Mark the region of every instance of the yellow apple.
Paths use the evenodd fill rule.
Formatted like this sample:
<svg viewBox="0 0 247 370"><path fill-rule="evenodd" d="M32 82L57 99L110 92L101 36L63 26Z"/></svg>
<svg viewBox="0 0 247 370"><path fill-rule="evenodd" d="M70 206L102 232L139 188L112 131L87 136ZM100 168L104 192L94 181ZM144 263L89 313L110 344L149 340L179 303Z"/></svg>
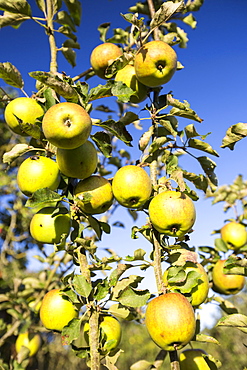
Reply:
<svg viewBox="0 0 247 370"><path fill-rule="evenodd" d="M64 102L53 105L49 108L45 114L42 121L42 128L45 136L48 141L55 146L59 148L68 149L73 149L85 143L89 136L91 132L92 127L92 123L91 119L89 115L83 107L78 104L73 103L69 102Z"/></svg>
<svg viewBox="0 0 247 370"><path fill-rule="evenodd" d="M99 327L101 331L102 335L102 350L107 352L112 350L116 348L119 344L121 339L122 331L121 326L118 320L112 316L110 316L104 315L102 318L100 315L100 323ZM84 326L84 336L87 343L88 345L89 343L89 324L87 321Z"/></svg>
<svg viewBox="0 0 247 370"><path fill-rule="evenodd" d="M102 44L101 44L94 48L91 54L90 58L90 62L93 69L96 75L97 75L103 79L108 79L105 77L105 73L107 68L112 62L123 54L122 50L115 44L107 42Z"/></svg>
<svg viewBox="0 0 247 370"><path fill-rule="evenodd" d="M23 161L20 166L17 173L17 183L19 188L25 195L30 196L37 190L47 187L52 190L56 190L60 182L60 172L57 163L51 159L43 156L36 155L28 158Z"/></svg>
<svg viewBox="0 0 247 370"><path fill-rule="evenodd" d="M46 207L41 209L36 213L34 215L31 220L30 225L30 232L32 237L38 242L46 244L59 244L63 236L65 237L63 239L64 241L69 234L71 225L71 219L69 214L65 208L61 208L59 213L56 213L53 217L53 213L57 209L53 207Z"/></svg>
<svg viewBox="0 0 247 370"><path fill-rule="evenodd" d="M120 81L124 83L134 91L136 92L136 95L131 96L130 101L132 103L138 104L139 103L143 101L147 96L147 91L148 93L147 87L138 81L135 74L135 69L133 65L128 64L125 67L118 71L115 77L115 81Z"/></svg>
<svg viewBox="0 0 247 370"><path fill-rule="evenodd" d="M226 274L223 272L224 264L226 260L222 260L218 260L215 264L212 271L212 278L213 284L212 289L216 292L225 295L229 295L236 294L243 289L243 288L245 284L245 277L242 275Z"/></svg>
<svg viewBox="0 0 247 370"><path fill-rule="evenodd" d="M179 360L180 366L180 370L210 370L210 368L203 356L203 354L206 354L206 352L200 349L187 349L180 353Z"/></svg>
<svg viewBox="0 0 247 370"><path fill-rule="evenodd" d="M51 330L58 331L62 331L63 327L67 325L74 318L78 318L78 311L73 304L63 293L60 289L53 289L46 293L42 301L40 309L40 318L42 323L46 329Z"/></svg>
<svg viewBox="0 0 247 370"><path fill-rule="evenodd" d="M98 159L97 151L93 143L87 140L85 143L76 148L72 149L67 149L57 148L56 159L58 167L63 174L68 177L82 179L89 177L95 171L97 167Z"/></svg>
<svg viewBox="0 0 247 370"><path fill-rule="evenodd" d="M247 234L245 226L243 224L234 221L230 222L229 222L222 227L220 231L221 235L221 237L223 240L227 245L229 249L233 249L236 251L247 243Z"/></svg>
<svg viewBox="0 0 247 370"><path fill-rule="evenodd" d="M135 57L134 66L137 79L143 84L150 87L156 87L164 84L170 81L175 72L177 68L177 57L176 53L173 48L163 41L154 40L147 43L142 46Z"/></svg>
<svg viewBox="0 0 247 370"><path fill-rule="evenodd" d="M170 292L170 293L163 294L153 299L148 303L145 316L145 323L148 331L153 341L161 348L167 351L172 351L183 348L194 337L196 326L195 314L192 306L184 295L177 293Z"/></svg>
<svg viewBox="0 0 247 370"><path fill-rule="evenodd" d="M23 346L29 349L29 357L34 356L38 351L41 345L41 338L39 334L32 334L27 331L23 333L21 333L19 334L16 341L15 345L16 351L18 354L21 350L22 346Z"/></svg>
<svg viewBox="0 0 247 370"><path fill-rule="evenodd" d="M43 109L35 99L31 98L23 97L19 97L21 98L16 98L9 103L6 108L4 114L5 120L10 129L14 132L20 135L25 136L29 136L22 130L18 120L19 118L24 125L28 123L34 126L37 122L37 119L43 117L44 113Z"/></svg>
<svg viewBox="0 0 247 370"><path fill-rule="evenodd" d="M177 191L164 191L156 195L151 201L149 207L149 212L150 220L154 228L161 233L167 235L167 236L180 237L184 235L191 230L195 222L196 217L196 213L194 204L192 200L184 193Z"/></svg>
<svg viewBox="0 0 247 370"><path fill-rule="evenodd" d="M103 213L109 209L113 202L113 197L112 186L108 180L101 176L93 175L83 180L82 180L76 185L74 193L76 200L76 204L80 207L83 212L90 214L99 214Z"/></svg>
<svg viewBox="0 0 247 370"><path fill-rule="evenodd" d="M151 180L147 173L143 168L133 165L127 165L122 167L118 170L114 176L112 183L112 188L114 196L119 203L123 206L129 208L137 208L141 207L146 203L149 198L151 194L152 189L152 185Z"/></svg>

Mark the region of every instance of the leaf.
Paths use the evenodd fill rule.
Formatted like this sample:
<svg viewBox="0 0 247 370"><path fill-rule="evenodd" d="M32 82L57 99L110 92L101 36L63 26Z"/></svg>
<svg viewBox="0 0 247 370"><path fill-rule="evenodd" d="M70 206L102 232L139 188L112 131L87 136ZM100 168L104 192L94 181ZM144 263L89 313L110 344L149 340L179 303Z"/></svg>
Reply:
<svg viewBox="0 0 247 370"><path fill-rule="evenodd" d="M194 126L194 124L190 124L186 126L184 130L187 138L188 139L198 136L200 136L197 132Z"/></svg>
<svg viewBox="0 0 247 370"><path fill-rule="evenodd" d="M201 342L212 343L220 345L220 344L217 339L214 338L214 337L203 334L197 334L196 337L196 341Z"/></svg>
<svg viewBox="0 0 247 370"><path fill-rule="evenodd" d="M71 17L68 13L67 11L61 11L57 13L57 15L56 22L64 26L68 26L74 32L76 32L76 30L73 19Z"/></svg>
<svg viewBox="0 0 247 370"><path fill-rule="evenodd" d="M82 296L87 298L90 294L92 290L91 284L89 283L83 275L74 275L72 283L74 288L78 294Z"/></svg>
<svg viewBox="0 0 247 370"><path fill-rule="evenodd" d="M92 227L96 234L99 240L101 240L102 235L102 231L99 221L94 217L90 215L87 216L90 226Z"/></svg>
<svg viewBox="0 0 247 370"><path fill-rule="evenodd" d="M9 85L18 88L23 88L24 84L21 74L17 68L15 66L8 62L3 62L5 63L0 63L0 78L1 78ZM0 26L1 28L1 24Z"/></svg>
<svg viewBox="0 0 247 370"><path fill-rule="evenodd" d="M19 14L27 16L31 17L30 16L32 15L31 8L29 4L26 0L20 0L16 1L10 0L0 0L0 10L5 11L11 13Z"/></svg>
<svg viewBox="0 0 247 370"><path fill-rule="evenodd" d="M220 303L220 307L226 314L231 315L229 314L234 314L238 313L238 309L233 305L233 303L227 300L226 300L219 296L215 296L214 295L213 300Z"/></svg>
<svg viewBox="0 0 247 370"><path fill-rule="evenodd" d="M15 159L33 149L35 148L26 144L16 144L9 152L5 152L3 155L3 163L8 163L8 164L12 163Z"/></svg>
<svg viewBox="0 0 247 370"><path fill-rule="evenodd" d="M173 14L182 10L184 5L184 1L183 0L175 4L173 1L170 1L163 3L156 13L154 15L150 23L150 29L153 29L159 26L163 23L167 21Z"/></svg>
<svg viewBox="0 0 247 370"><path fill-rule="evenodd" d="M141 360L133 364L130 368L130 370L149 370L152 364L152 363L145 360Z"/></svg>
<svg viewBox="0 0 247 370"><path fill-rule="evenodd" d="M112 149L111 140L109 135L103 131L99 131L92 135L91 134L91 139L95 142L98 148L103 154L106 158L107 158L111 157Z"/></svg>
<svg viewBox="0 0 247 370"><path fill-rule="evenodd" d="M130 124L134 122L135 121L139 120L139 116L136 114L130 111L126 112L120 119L119 122L120 122L125 125L125 126Z"/></svg>
<svg viewBox="0 0 247 370"><path fill-rule="evenodd" d="M247 333L247 316L242 314L232 314L221 318L216 325L217 326L223 326L232 327L236 328L245 333Z"/></svg>
<svg viewBox="0 0 247 370"><path fill-rule="evenodd" d="M108 31L110 27L110 23L108 22L101 24L98 28L99 34L100 32L100 40L103 40L101 41L106 42L106 37L107 31Z"/></svg>
<svg viewBox="0 0 247 370"><path fill-rule="evenodd" d="M100 84L94 88L90 89L88 99L89 102L92 101L105 97L109 97L113 95L112 94L111 89L113 85L113 81L109 81L104 85L102 85Z"/></svg>
<svg viewBox="0 0 247 370"><path fill-rule="evenodd" d="M60 49L62 52L62 53L67 61L69 62L72 67L75 67L76 65L76 55L75 51L72 48L68 47L64 47L64 46Z"/></svg>
<svg viewBox="0 0 247 370"><path fill-rule="evenodd" d="M138 28L139 29L141 29L144 25L144 21L143 23L144 18L142 18L138 19L136 15L137 14L128 13L124 14L120 13L123 18L128 22L132 24Z"/></svg>
<svg viewBox="0 0 247 370"><path fill-rule="evenodd" d="M183 22L189 25L189 27L190 25L192 29L195 29L197 24L197 22L195 18L191 12L190 14L189 14L183 18Z"/></svg>
<svg viewBox="0 0 247 370"><path fill-rule="evenodd" d="M3 15L0 15L0 28L7 27L5 26L10 26L14 28L19 28L22 22L30 18L28 17L23 15L6 12L4 12Z"/></svg>
<svg viewBox="0 0 247 370"><path fill-rule="evenodd" d="M71 18L72 16L73 22L74 22L76 26L80 26L82 11L82 6L80 1L78 0L64 0L66 4L69 11Z"/></svg>
<svg viewBox="0 0 247 370"><path fill-rule="evenodd" d="M42 188L44 189L40 189L34 192L32 195L27 201L25 205L27 206L25 207L37 207L43 205L48 205L46 204L57 202L62 200L63 198L62 196L48 188Z"/></svg>
<svg viewBox="0 0 247 370"><path fill-rule="evenodd" d="M81 328L81 319L74 318L64 327L61 334L62 344L63 345L68 345L70 344L80 336Z"/></svg>
<svg viewBox="0 0 247 370"><path fill-rule="evenodd" d="M127 319L130 314L130 310L125 306L122 305L118 303L111 305L108 311L115 316L122 319Z"/></svg>
<svg viewBox="0 0 247 370"><path fill-rule="evenodd" d="M217 157L219 157L219 155L212 147L212 146L204 141L197 139L190 138L188 141L188 143L189 147L204 151L205 152L206 152Z"/></svg>
<svg viewBox="0 0 247 370"><path fill-rule="evenodd" d="M144 132L144 133L141 137L139 141L139 149L142 151L144 151L148 145L151 138L154 132L154 126L152 126L154 125L150 126L148 130Z"/></svg>
<svg viewBox="0 0 247 370"><path fill-rule="evenodd" d="M124 305L131 307L140 307L146 305L147 302L151 295L148 289L144 290L137 290L129 286L121 293L118 299L121 304Z"/></svg>
<svg viewBox="0 0 247 370"><path fill-rule="evenodd" d="M202 122L203 120L199 117L195 111L191 109L189 104L187 101L181 102L178 99L174 99L171 94L167 94L166 98L167 100L167 104L168 104L173 107L170 112L171 116L172 115L178 116L194 120L198 122Z"/></svg>
<svg viewBox="0 0 247 370"><path fill-rule="evenodd" d="M144 260L144 257L146 253L144 250L139 248L140 249L135 250L134 252L134 256L128 256L124 259L127 261L133 261L140 260Z"/></svg>
<svg viewBox="0 0 247 370"><path fill-rule="evenodd" d="M216 250L224 252L227 252L229 250L226 243L220 238L216 238L214 241L214 244L216 248Z"/></svg>
<svg viewBox="0 0 247 370"><path fill-rule="evenodd" d="M133 140L132 137L126 129L124 125L119 121L117 122L111 119L108 120L104 122L96 123L95 125L99 126L105 129L129 146L132 146L131 141Z"/></svg>
<svg viewBox="0 0 247 370"><path fill-rule="evenodd" d="M219 185L218 184L217 178L214 172L215 166L216 168L216 163L212 160L209 158L205 156L200 156L202 157L197 157L197 159L203 169L205 173L208 177L211 183L215 186Z"/></svg>
<svg viewBox="0 0 247 370"><path fill-rule="evenodd" d="M112 89L111 88L112 95L117 97L120 102L127 103L129 102L132 95L135 95L135 91L133 90L124 83L121 81L114 81L114 83Z"/></svg>
<svg viewBox="0 0 247 370"><path fill-rule="evenodd" d="M226 135L223 139L221 147L223 148L227 147L231 150L233 150L236 143L237 142L247 136L247 123L242 123L240 122L228 128Z"/></svg>

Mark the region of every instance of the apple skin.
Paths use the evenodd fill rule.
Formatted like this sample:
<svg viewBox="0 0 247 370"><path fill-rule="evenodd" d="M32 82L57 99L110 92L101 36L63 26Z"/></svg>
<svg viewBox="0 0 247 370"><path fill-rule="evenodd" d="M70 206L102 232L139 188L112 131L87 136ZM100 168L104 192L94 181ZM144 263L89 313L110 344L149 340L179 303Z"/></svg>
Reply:
<svg viewBox="0 0 247 370"><path fill-rule="evenodd" d="M193 307L197 307L203 303L206 299L208 295L209 287L209 283L208 276L204 268L200 263L196 263L196 266L185 266L184 270L187 273L191 271L195 271L199 273L200 273L200 277L198 280L199 284L192 289L190 293L191 295L191 300L190 302ZM167 278L169 268L164 272L163 277L163 281L166 287L170 290L179 290L179 285L169 285Z"/></svg>
<svg viewBox="0 0 247 370"><path fill-rule="evenodd" d="M148 91L147 87L137 80L135 73L135 69L133 65L128 64L125 67L118 71L115 77L115 81L120 81L124 83L134 91L138 94L136 95L131 96L130 101L132 103L137 104L143 101L147 97L147 93Z"/></svg>
<svg viewBox="0 0 247 370"><path fill-rule="evenodd" d="M142 46L135 57L134 66L137 79L143 84L150 87L157 87L166 83L170 81L175 72L177 68L177 57L176 53L173 48L163 41L151 41L146 44Z"/></svg>
<svg viewBox="0 0 247 370"><path fill-rule="evenodd" d="M150 220L154 228L161 233L167 235L167 236L180 237L184 235L190 231L195 222L196 217L196 213L194 203L185 193L169 190L168 191L164 191L156 195L151 201L149 205L149 212Z"/></svg>
<svg viewBox="0 0 247 370"><path fill-rule="evenodd" d="M74 318L78 318L78 311L74 306L72 302L63 297L63 292L59 289L53 289L46 293L42 301L40 309L40 318L42 323L45 327L47 329L61 332L64 326L65 326Z"/></svg>
<svg viewBox="0 0 247 370"><path fill-rule="evenodd" d="M20 190L28 197L32 195L36 190L41 189L47 187L52 190L56 190L60 182L60 172L57 163L51 159L47 157L36 155L38 156L32 156L24 160L21 164L18 170L17 175L17 183Z"/></svg>
<svg viewBox="0 0 247 370"><path fill-rule="evenodd" d="M224 274L223 270L224 266L224 264L226 260L222 260L218 260L215 264L212 271L212 278L213 284L212 289L216 292L225 295L232 295L236 294L242 290L245 284L245 277L242 275Z"/></svg>
<svg viewBox="0 0 247 370"><path fill-rule="evenodd" d="M22 346L23 346L27 347L30 351L29 353L29 357L31 357L35 355L38 351L41 345L41 338L39 334L32 334L28 332L23 332L25 333L20 333L17 338L15 345L16 351L18 354L21 350Z"/></svg>
<svg viewBox="0 0 247 370"><path fill-rule="evenodd" d="M64 233L67 237L70 231L71 223L71 219L69 213L61 213L57 214L53 217L52 215L55 209L54 207L46 207L41 209L36 213L34 215L31 220L30 225L30 232L32 237L38 242L46 244L59 244Z"/></svg>
<svg viewBox="0 0 247 370"><path fill-rule="evenodd" d="M180 353L179 360L180 366L180 370L210 370L210 368L203 357L203 354L206 354L206 352L200 349L187 349Z"/></svg>
<svg viewBox="0 0 247 370"><path fill-rule="evenodd" d="M17 134L23 136L30 136L22 131L19 123L17 117L24 123L28 123L34 125L37 123L37 119L42 117L44 114L44 110L35 99L25 97L21 97L13 100L8 104L5 110L4 115L5 120L10 129Z"/></svg>
<svg viewBox="0 0 247 370"><path fill-rule="evenodd" d="M247 234L246 229L244 225L234 221L230 222L229 222L222 227L220 231L221 235L221 237L223 240L227 245L229 249L232 249L236 251L247 243Z"/></svg>
<svg viewBox="0 0 247 370"><path fill-rule="evenodd" d="M167 351L172 351L183 348L194 336L196 327L196 321L194 311L192 306L184 295L177 293L170 292L170 293L163 294L153 299L148 303L145 316L145 323L149 334L154 342L161 348Z"/></svg>
<svg viewBox="0 0 247 370"><path fill-rule="evenodd" d="M54 105L49 108L45 114L42 121L42 128L45 136L48 141L52 144L58 148L69 149L73 149L85 143L89 136L91 132L92 127L92 123L91 119L89 115L83 107L77 104L68 102L63 102Z"/></svg>
<svg viewBox="0 0 247 370"><path fill-rule="evenodd" d="M116 173L113 178L112 184L112 188L114 196L120 205L129 208L138 208L144 205L149 198L151 194L152 189L152 185L151 180L147 173L143 168L133 165L127 165L120 168Z"/></svg>
<svg viewBox="0 0 247 370"><path fill-rule="evenodd" d="M82 179L89 177L95 171L97 167L98 159L97 151L94 145L91 141L87 140L85 143L76 148L72 149L67 149L57 148L56 159L58 167L63 174L68 177Z"/></svg>
<svg viewBox="0 0 247 370"><path fill-rule="evenodd" d="M121 326L118 320L112 316L108 316L106 315L102 317L104 318L100 318L100 323L99 327L102 332L103 336L104 342L102 350L108 352L116 348L119 344L121 340L122 331ZM87 321L84 326L84 337L87 343L88 345L89 343L89 324ZM111 341L111 340L115 341L113 342L109 345L109 343L107 346L107 342Z"/></svg>
<svg viewBox="0 0 247 370"><path fill-rule="evenodd" d="M122 50L115 44L106 42L106 43L101 44L94 48L91 54L90 58L90 62L93 69L96 75L103 79L107 79L105 76L106 68L107 70L108 65L123 54Z"/></svg>
<svg viewBox="0 0 247 370"><path fill-rule="evenodd" d="M83 212L90 214L100 214L105 212L109 209L113 202L114 197L113 196L112 187L109 181L103 177L94 175L83 180L79 181L75 188L74 194L76 198L76 204L80 207ZM83 198L84 194L88 194L92 197L89 202L83 202Z"/></svg>

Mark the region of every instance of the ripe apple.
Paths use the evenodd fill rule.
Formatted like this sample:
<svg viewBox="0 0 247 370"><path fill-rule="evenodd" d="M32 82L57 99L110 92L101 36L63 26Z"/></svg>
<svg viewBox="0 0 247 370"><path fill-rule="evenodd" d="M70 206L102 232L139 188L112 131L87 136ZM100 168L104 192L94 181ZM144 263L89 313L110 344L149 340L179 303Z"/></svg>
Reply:
<svg viewBox="0 0 247 370"><path fill-rule="evenodd" d="M148 303L145 316L145 323L148 331L152 339L158 346L167 351L173 351L176 349L180 349L188 343L194 336L196 327L196 323L194 311L192 306L184 295L177 293L170 292L170 293L163 294L153 299Z"/></svg>
<svg viewBox="0 0 247 370"><path fill-rule="evenodd" d="M30 227L30 232L32 237L38 242L46 244L59 244L61 241L63 234L64 236L64 241L69 234L71 225L71 219L69 214L66 208L61 208L59 213L56 213L54 217L53 214L56 209L55 207L46 207L41 209L36 213L34 215L31 220ZM67 213L62 213L65 211Z"/></svg>
<svg viewBox="0 0 247 370"><path fill-rule="evenodd" d="M39 334L32 334L27 331L23 333L21 333L19 334L16 341L15 346L17 354L18 353L21 351L22 345L30 350L29 355L29 357L34 356L38 351L41 345L41 338Z"/></svg>
<svg viewBox="0 0 247 370"><path fill-rule="evenodd" d="M59 148L68 149L73 149L85 143L89 136L91 132L92 127L92 123L91 119L89 115L83 107L77 104L68 102L63 102L54 105L49 108L45 114L42 121L42 128L45 136L48 141L55 146Z"/></svg>
<svg viewBox="0 0 247 370"><path fill-rule="evenodd" d="M123 206L129 208L138 208L144 205L149 198L151 194L152 189L152 185L151 180L147 173L143 168L133 165L126 165L118 170L114 176L112 183L112 188L114 196L119 203Z"/></svg>
<svg viewBox="0 0 247 370"><path fill-rule="evenodd" d="M200 349L187 349L180 353L179 360L180 366L180 370L210 370L210 368L202 355L207 353L204 350Z"/></svg>
<svg viewBox="0 0 247 370"><path fill-rule="evenodd" d="M99 214L103 213L109 209L113 202L113 197L112 186L108 180L101 176L93 175L83 180L79 181L75 188L74 194L76 198L76 204L80 207L83 212L91 214Z"/></svg>
<svg viewBox="0 0 247 370"><path fill-rule="evenodd" d="M121 326L118 320L112 316L110 316L104 315L102 318L100 315L100 323L99 327L102 335L102 350L108 352L116 348L119 344L121 339L122 331ZM89 324L87 321L84 326L84 336L87 343L88 345L89 343Z"/></svg>
<svg viewBox="0 0 247 370"><path fill-rule="evenodd" d="M136 95L132 95L129 102L137 104L143 101L147 96L147 91L148 91L147 87L137 80L135 73L135 69L133 65L128 64L123 68L117 72L115 77L115 81L120 81L124 83L134 91L136 92Z"/></svg>
<svg viewBox="0 0 247 370"><path fill-rule="evenodd" d="M184 235L189 232L194 224L196 217L196 213L194 204L192 200L185 194L181 192L177 191L170 191L164 191L156 195L151 201L149 207L149 212L150 220L154 228L161 233L168 235L166 236L180 237Z"/></svg>
<svg viewBox="0 0 247 370"><path fill-rule="evenodd" d="M74 318L78 318L78 311L73 304L63 293L60 289L53 289L46 293L42 301L40 309L40 318L42 323L46 329L51 330L58 331L62 331L63 327L67 325Z"/></svg>
<svg viewBox="0 0 247 370"><path fill-rule="evenodd" d="M191 305L196 307L202 304L206 299L208 295L209 287L209 283L208 276L203 266L199 263L193 264L195 263L187 262L185 265L184 270L186 274L186 276L189 272L194 271L200 274L200 276L198 279L198 284L194 287L192 289L190 293L191 297L191 302L190 300ZM164 272L163 277L163 281L165 285L168 289L172 291L173 290L179 291L180 285L179 283L174 284L170 284L167 279L169 270L171 266Z"/></svg>
<svg viewBox="0 0 247 370"><path fill-rule="evenodd" d="M229 249L237 250L243 246L247 243L247 234L245 226L243 224L234 221L230 222L229 222L222 227L220 231L221 235L221 237L223 240L227 245Z"/></svg>
<svg viewBox="0 0 247 370"><path fill-rule="evenodd" d="M229 295L236 294L243 289L243 288L245 284L245 277L242 275L226 274L223 272L224 264L226 260L222 260L218 260L214 266L212 272L212 278L213 284L212 289L216 292L225 295Z"/></svg>
<svg viewBox="0 0 247 370"><path fill-rule="evenodd" d="M101 44L94 48L91 54L90 58L90 62L93 69L96 75L97 75L103 79L108 79L105 77L105 73L107 68L111 63L112 62L123 54L122 50L115 44L107 42L102 44Z"/></svg>
<svg viewBox="0 0 247 370"><path fill-rule="evenodd" d="M36 124L38 118L42 117L44 114L43 108L39 104L37 101L31 98L23 97L19 97L11 101L7 106L4 113L5 120L10 129L14 132L22 136L28 136L21 128L20 123L19 125L18 119L20 119L24 124L28 123L34 125Z"/></svg>
<svg viewBox="0 0 247 370"><path fill-rule="evenodd" d="M155 40L147 43L142 46L135 57L134 66L137 79L143 84L150 87L156 87L164 84L170 81L175 72L177 68L177 56L175 51L166 42L162 41Z"/></svg>
<svg viewBox="0 0 247 370"><path fill-rule="evenodd" d="M20 166L17 173L17 183L20 190L27 196L31 196L36 190L41 189L47 187L52 190L56 190L59 184L60 180L60 172L57 163L51 159L43 156L36 155L28 158L23 161Z"/></svg>
<svg viewBox="0 0 247 370"><path fill-rule="evenodd" d="M95 171L97 167L98 159L97 151L93 143L87 140L85 143L76 148L72 149L67 149L57 148L56 159L58 166L60 170L65 176L73 178L83 179L89 177Z"/></svg>

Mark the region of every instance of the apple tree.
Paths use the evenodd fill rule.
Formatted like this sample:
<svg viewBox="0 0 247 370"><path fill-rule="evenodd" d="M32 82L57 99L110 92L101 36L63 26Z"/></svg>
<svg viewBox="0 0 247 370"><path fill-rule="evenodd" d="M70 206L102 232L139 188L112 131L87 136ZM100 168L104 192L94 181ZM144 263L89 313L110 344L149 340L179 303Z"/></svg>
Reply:
<svg viewBox="0 0 247 370"><path fill-rule="evenodd" d="M119 28L112 30L113 35L108 37L111 26L108 22L99 26L99 46L94 49L91 56L91 66L80 74L72 77L59 70L57 55L60 51L73 67L76 63L76 50L80 47L76 34L81 22L81 3L77 0L56 1L52 0L36 1L36 8L25 1L0 1L0 27L18 27L24 22L37 22L46 33L50 49L50 71L31 70L29 74L36 82L36 91L30 95L25 90L25 83L17 66L5 61L0 63L0 77L6 85L0 88L1 107L4 117L1 130L1 173L1 197L5 205L1 210L1 274L0 317L2 368L23 369L31 366L33 354L26 341L22 346L15 346L17 335L29 333L30 341L37 332L42 338L42 346L46 351L54 333L59 333L62 342L87 368L117 370L119 357L125 357L121 350L121 322L147 324L148 333L161 350L154 360L143 359L131 365L131 370L160 369L165 358L169 358L171 369L180 369L179 354L187 344L197 347L203 342L219 344L216 339L200 332L200 305L217 302L226 314L218 324L246 329L246 317L221 296L208 297L209 287L218 290L212 276L214 267L224 253L228 253L223 271L230 276L246 276L246 240L235 248L233 240L230 244L221 237L216 239L214 247L198 246L198 251L190 245L190 237L196 217L196 201L203 195L214 198L213 202L227 201L227 208L234 208L237 200L241 200L243 208L233 221L245 228L245 183L240 176L230 188L218 188L214 158L219 154L207 141L208 133L199 131L196 125L203 120L184 97L178 98L164 88L181 66L173 47L186 48L188 40L184 26L195 28L196 22L194 13L202 8L203 0L185 1L149 1L133 5L126 14L121 14L126 23L126 29ZM114 213L120 206L132 216L135 225L129 231L130 239L144 238L151 247L151 253L139 248L127 256L117 254L111 246L102 252L100 244L106 234L111 235L112 228L124 226L122 220L110 224ZM39 273L29 273L26 269L28 252L35 246L40 253L37 257L44 267ZM245 125L238 126L228 132L223 144L233 149L234 143L245 136ZM143 277L132 273L133 269L154 274L156 285L152 290L140 288ZM202 173L193 173L180 165L180 156L190 156L199 164ZM202 363L215 370L221 363L207 353L201 355ZM58 292L65 305L52 300L47 303L47 293ZM116 99L119 112L114 112L108 104L108 97ZM96 75L102 78L102 83L91 89L90 81ZM142 127L139 106L145 111L148 124ZM133 135L138 136L139 157L133 149ZM72 305L77 314L70 316L63 308ZM147 217L144 225L137 225L140 215ZM61 47L58 43L57 35L65 37ZM49 326L56 321L63 326ZM165 277L164 266L169 266ZM32 103L38 109L29 109ZM52 252L46 245L53 246Z"/></svg>

